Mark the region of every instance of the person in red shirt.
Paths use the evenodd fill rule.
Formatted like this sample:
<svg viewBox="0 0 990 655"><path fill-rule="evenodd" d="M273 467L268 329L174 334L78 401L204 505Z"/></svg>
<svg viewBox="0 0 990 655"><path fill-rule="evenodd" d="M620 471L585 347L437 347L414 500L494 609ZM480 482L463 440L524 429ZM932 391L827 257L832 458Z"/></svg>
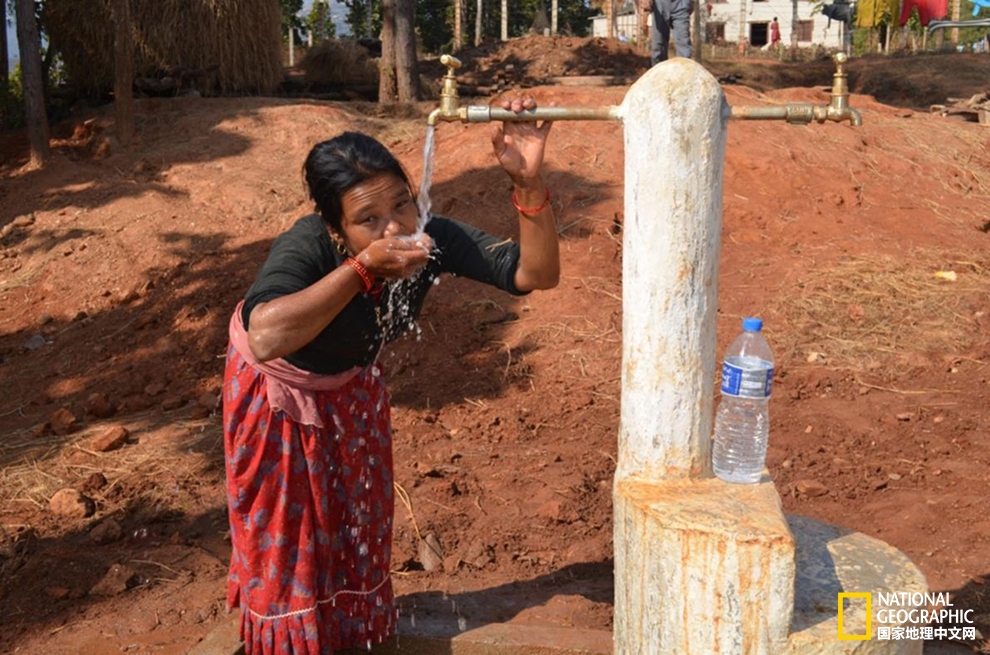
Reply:
<svg viewBox="0 0 990 655"><path fill-rule="evenodd" d="M776 49L781 40L781 36L779 23L777 17L774 17L770 25L770 49Z"/></svg>

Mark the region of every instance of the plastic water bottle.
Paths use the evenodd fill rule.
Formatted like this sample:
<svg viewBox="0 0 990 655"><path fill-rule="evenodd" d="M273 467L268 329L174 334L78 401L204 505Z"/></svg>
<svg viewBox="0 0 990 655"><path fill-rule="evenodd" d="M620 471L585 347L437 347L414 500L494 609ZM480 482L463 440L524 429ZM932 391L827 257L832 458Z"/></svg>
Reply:
<svg viewBox="0 0 990 655"><path fill-rule="evenodd" d="M771 393L774 370L774 356L762 333L762 320L758 318L744 318L743 331L730 345L723 360L721 380L721 401L716 414L713 450L713 470L721 480L733 483L759 483L765 465L769 424L768 401Z"/></svg>

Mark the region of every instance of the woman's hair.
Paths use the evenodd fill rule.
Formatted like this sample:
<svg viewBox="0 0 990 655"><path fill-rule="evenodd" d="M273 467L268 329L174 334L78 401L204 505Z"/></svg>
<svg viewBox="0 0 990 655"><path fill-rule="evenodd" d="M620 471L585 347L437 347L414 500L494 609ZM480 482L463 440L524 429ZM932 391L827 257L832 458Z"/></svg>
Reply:
<svg viewBox="0 0 990 655"><path fill-rule="evenodd" d="M312 148L304 165L304 173L310 196L314 201L317 209L329 226L336 231L342 231L342 195L355 186L381 174L390 174L403 181L413 194L413 189L406 171L394 156L379 141L365 134L356 132L345 132L333 138L319 143Z"/></svg>

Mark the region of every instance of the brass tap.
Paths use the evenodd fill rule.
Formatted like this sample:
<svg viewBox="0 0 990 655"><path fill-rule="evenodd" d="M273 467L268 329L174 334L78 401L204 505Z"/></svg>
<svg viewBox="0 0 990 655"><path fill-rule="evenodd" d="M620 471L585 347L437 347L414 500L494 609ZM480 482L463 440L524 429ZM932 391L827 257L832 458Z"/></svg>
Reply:
<svg viewBox="0 0 990 655"><path fill-rule="evenodd" d="M445 54L440 57L440 63L447 67L447 72L443 78L440 107L429 114L427 122L432 127L438 121L472 123L484 123L494 121L523 122L528 121L590 120L622 120L618 106L609 106L592 108L578 107L542 107L517 113L498 107L492 107L485 105L459 106L456 71L463 64L455 57Z"/></svg>
<svg viewBox="0 0 990 655"><path fill-rule="evenodd" d="M429 114L428 125L432 126L439 120L450 122L460 120L458 90L456 76L456 72L462 65L461 61L451 55L445 54L440 57L441 64L447 67L447 71L443 78L440 107Z"/></svg>
<svg viewBox="0 0 990 655"><path fill-rule="evenodd" d="M785 105L750 107L732 107L730 117L734 119L753 120L782 120L794 124L807 124L813 121L820 123L827 121L840 122L848 120L852 126L862 126L862 118L857 110L849 106L849 96L847 74L844 69L844 65L848 60L846 53L838 53L832 57L836 65L829 105L814 105L810 103L789 103Z"/></svg>
<svg viewBox="0 0 990 655"><path fill-rule="evenodd" d="M833 76L833 84L829 104L826 109L824 119L819 118L818 122L829 120L836 122L847 120L854 126L859 126L863 123L859 112L849 106L849 94L847 74L843 68L849 57L844 53L839 52L833 58L836 64L836 71Z"/></svg>

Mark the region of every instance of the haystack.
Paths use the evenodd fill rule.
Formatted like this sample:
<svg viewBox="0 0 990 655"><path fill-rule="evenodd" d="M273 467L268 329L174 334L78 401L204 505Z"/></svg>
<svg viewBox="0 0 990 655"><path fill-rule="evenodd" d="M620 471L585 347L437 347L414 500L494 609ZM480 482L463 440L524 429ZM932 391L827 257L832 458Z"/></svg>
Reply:
<svg viewBox="0 0 990 655"><path fill-rule="evenodd" d="M371 58L367 49L354 39L332 39L321 41L308 50L300 65L304 72L307 83L321 87L330 87L350 85L378 85L378 61Z"/></svg>
<svg viewBox="0 0 990 655"><path fill-rule="evenodd" d="M152 78L183 71L210 70L214 91L224 94L271 93L282 80L283 74L280 53L281 16L278 0L131 0L131 12L134 25L136 77ZM101 94L113 88L114 52L111 0L45 0L42 17L50 41L62 55L68 84L75 89L88 94Z"/></svg>

